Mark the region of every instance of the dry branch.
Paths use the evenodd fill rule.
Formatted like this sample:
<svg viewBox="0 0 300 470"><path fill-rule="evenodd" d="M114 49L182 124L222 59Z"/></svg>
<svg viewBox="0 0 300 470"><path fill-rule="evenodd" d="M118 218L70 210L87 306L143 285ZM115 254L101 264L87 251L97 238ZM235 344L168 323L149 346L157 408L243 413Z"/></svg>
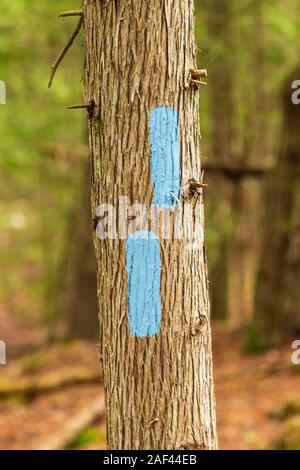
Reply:
<svg viewBox="0 0 300 470"><path fill-rule="evenodd" d="M273 164L258 164L256 165L252 164L248 164L246 166L231 164L222 163L217 161L210 161L206 160L208 161L203 161L202 165L205 172L214 173L218 173L222 174L226 177L232 179L239 179L247 177L251 177L258 178L265 177L273 168Z"/></svg>
<svg viewBox="0 0 300 470"><path fill-rule="evenodd" d="M67 108L68 110L83 109L89 109L87 110L91 109L91 105L89 104L82 104L80 105L74 105L70 106Z"/></svg>
<svg viewBox="0 0 300 470"><path fill-rule="evenodd" d="M75 39L79 33L83 24L83 15L81 15L79 20L70 38L65 46L53 64L51 68L51 73L49 82L48 87L49 88L51 87L55 74L58 68L64 57L72 45Z"/></svg>
<svg viewBox="0 0 300 470"><path fill-rule="evenodd" d="M58 17L68 17L79 16L83 16L83 10L75 10L73 11L69 11L63 12L58 15Z"/></svg>
<svg viewBox="0 0 300 470"><path fill-rule="evenodd" d="M102 396L90 404L85 409L81 411L71 419L67 421L65 426L60 430L55 432L53 436L52 436L46 440L41 444L37 446L37 450L63 450L77 437L79 433L95 421L99 417L104 413L104 395L102 391Z"/></svg>
<svg viewBox="0 0 300 470"><path fill-rule="evenodd" d="M46 373L41 376L29 377L8 378L0 382L0 397L5 397L11 395L30 395L30 396L51 391L70 385L76 385L86 383L100 383L101 378L97 370L91 370L85 367L80 366L69 369L64 369L57 371Z"/></svg>
<svg viewBox="0 0 300 470"><path fill-rule="evenodd" d="M191 83L199 87L199 86L204 85L202 86L207 86L207 83L201 80L201 78L205 78L209 75L208 74L206 69L201 69L199 70L192 70L191 73L190 83Z"/></svg>
<svg viewBox="0 0 300 470"><path fill-rule="evenodd" d="M208 75L207 69L202 69L198 70L192 70L191 73L191 78L194 80L198 80L202 78L206 78Z"/></svg>
<svg viewBox="0 0 300 470"><path fill-rule="evenodd" d="M201 182L199 182L193 179L194 180L189 180L189 184L190 188L191 191L195 191L199 189L207 187L208 185Z"/></svg>

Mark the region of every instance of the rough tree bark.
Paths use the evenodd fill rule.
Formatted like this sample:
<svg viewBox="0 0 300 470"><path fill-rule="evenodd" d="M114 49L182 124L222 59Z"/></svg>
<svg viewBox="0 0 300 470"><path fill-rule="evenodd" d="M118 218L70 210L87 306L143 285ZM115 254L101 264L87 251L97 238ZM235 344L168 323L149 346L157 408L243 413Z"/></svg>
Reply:
<svg viewBox="0 0 300 470"><path fill-rule="evenodd" d="M98 294L100 306L100 354L102 362L106 397L108 448L113 449L216 449L215 414L207 274L204 245L198 250L189 250L187 239L175 240L173 235L172 239L160 240L161 270L160 292L162 305L160 330L157 334L140 337L132 334L128 319L128 275L126 271L126 240L100 240L95 237L95 246L98 265ZM195 66L193 0L123 0L104 2L97 0L84 0L84 23L86 56L85 73L85 99L93 104L89 116L90 150L92 193L92 217L96 218L97 208L102 202L118 207L119 196L128 196L130 204L137 202L150 207L154 192L151 181L149 127L152 109L175 109L179 117L181 168L181 186L185 187L190 179L201 180L198 90L190 81L190 72ZM194 203L194 216L199 218L203 199L191 192L179 202L184 211L189 202ZM169 136L169 143L174 144L173 137Z"/></svg>

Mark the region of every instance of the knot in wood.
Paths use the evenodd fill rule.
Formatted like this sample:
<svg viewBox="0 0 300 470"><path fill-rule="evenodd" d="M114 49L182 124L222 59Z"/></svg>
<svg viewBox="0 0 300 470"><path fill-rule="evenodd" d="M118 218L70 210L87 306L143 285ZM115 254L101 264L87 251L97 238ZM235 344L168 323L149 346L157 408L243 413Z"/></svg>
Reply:
<svg viewBox="0 0 300 470"><path fill-rule="evenodd" d="M204 315L200 315L200 316L194 324L192 325L191 330L191 336L196 337L200 336L203 332L205 328L208 323L208 318Z"/></svg>

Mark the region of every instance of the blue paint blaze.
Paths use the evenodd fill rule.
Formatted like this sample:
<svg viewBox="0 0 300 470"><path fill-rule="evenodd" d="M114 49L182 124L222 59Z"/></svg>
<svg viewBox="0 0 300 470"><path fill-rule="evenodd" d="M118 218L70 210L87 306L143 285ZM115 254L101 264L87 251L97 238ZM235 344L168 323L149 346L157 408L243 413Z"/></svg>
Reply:
<svg viewBox="0 0 300 470"><path fill-rule="evenodd" d="M156 235L153 232L141 231L133 234L130 234L126 242L126 269L128 277L128 291L129 319L130 331L132 336L141 337L146 337L153 336L160 331L161 315L160 283L161 271L160 244Z"/></svg>
<svg viewBox="0 0 300 470"><path fill-rule="evenodd" d="M152 183L154 188L153 203L161 208L172 208L175 204L179 202L180 196L181 166L180 144L179 133L179 116L177 111L172 108L164 106L160 106L153 109L151 113L150 126L151 173Z"/></svg>

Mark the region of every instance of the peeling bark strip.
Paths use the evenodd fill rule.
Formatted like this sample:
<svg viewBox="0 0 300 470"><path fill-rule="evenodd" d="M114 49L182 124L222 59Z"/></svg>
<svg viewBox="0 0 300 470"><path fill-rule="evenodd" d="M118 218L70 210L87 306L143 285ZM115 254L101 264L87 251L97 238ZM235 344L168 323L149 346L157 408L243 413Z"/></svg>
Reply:
<svg viewBox="0 0 300 470"><path fill-rule="evenodd" d="M119 239L94 240L98 264L98 295L100 306L100 347L106 396L108 447L114 449L216 449L215 411L212 375L212 365L206 261L202 242L197 251L188 249L188 240L160 239L161 274L160 279L161 319L159 333L148 337L136 337L131 331L142 333L152 331L138 322L136 327L130 324L130 304L138 309L137 302L128 298L132 276L126 273L128 255L136 262L143 247L129 237L127 241ZM196 70L193 22L193 2L189 0L118 0L105 7L100 0L84 0L84 22L86 55L85 76L85 103L95 103L89 122L92 193L92 217L96 215L97 207L104 202L118 208L119 196L128 196L130 205L137 202L150 207L155 194L151 169L151 112L160 107L178 111L177 125L180 136L179 153L173 141L171 155L181 155L181 186L188 186L190 180L201 181L198 89L190 83L191 70ZM201 195L192 193L181 201L183 220L192 206L195 220L200 220ZM148 262L140 268L146 270L140 277L147 279L150 246L142 257ZM142 301L147 302L148 295L140 278L136 278L142 291ZM176 119L172 117L167 120L174 136ZM158 262L158 248L154 249L153 261ZM158 282L152 271L149 275L157 287ZM158 312L152 304L148 311Z"/></svg>

